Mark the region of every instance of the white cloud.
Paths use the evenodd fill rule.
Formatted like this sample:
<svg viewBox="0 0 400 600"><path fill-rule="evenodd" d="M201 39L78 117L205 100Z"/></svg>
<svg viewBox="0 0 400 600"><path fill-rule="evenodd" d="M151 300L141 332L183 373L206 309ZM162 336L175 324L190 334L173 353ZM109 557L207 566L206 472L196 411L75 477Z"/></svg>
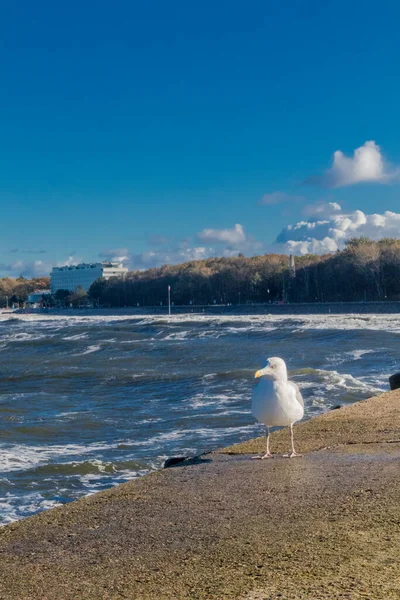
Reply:
<svg viewBox="0 0 400 600"><path fill-rule="evenodd" d="M43 276L48 275L52 267L50 263L39 260L26 262L21 260L8 264L4 263L0 264L0 276L4 276L17 277L21 275L27 278L31 278Z"/></svg>
<svg viewBox="0 0 400 600"><path fill-rule="evenodd" d="M119 248L117 249L108 249L103 251L99 253L99 257L103 260L108 261L127 262L129 259L129 252L128 248Z"/></svg>
<svg viewBox="0 0 400 600"><path fill-rule="evenodd" d="M313 204L305 205L301 211L303 215L308 217L317 216L321 218L327 217L333 214L337 213L341 211L341 207L338 203L334 202L327 202L319 201Z"/></svg>
<svg viewBox="0 0 400 600"><path fill-rule="evenodd" d="M73 266L82 263L83 261L81 258L77 257L74 255L70 255L67 259L63 261L59 261L56 266Z"/></svg>
<svg viewBox="0 0 400 600"><path fill-rule="evenodd" d="M134 270L141 270L155 267L159 267L165 264L177 264L194 260L202 260L218 254L213 248L204 246L190 247L185 243L181 243L174 247L163 249L154 249L138 254L130 256L130 268Z"/></svg>
<svg viewBox="0 0 400 600"><path fill-rule="evenodd" d="M289 253L298 254L316 253L320 254L332 252L343 248L347 240L356 237L366 236L374 240L378 240L385 237L400 237L400 214L386 211L382 214L366 214L362 211L358 210L351 213L343 213L340 208L320 220L301 221L296 224L285 227L277 237L275 249Z"/></svg>
<svg viewBox="0 0 400 600"><path fill-rule="evenodd" d="M304 200L303 196L296 195L292 195L284 192L277 191L268 194L264 194L258 204L265 205L274 205L283 203L288 202L295 202Z"/></svg>
<svg viewBox="0 0 400 600"><path fill-rule="evenodd" d="M50 261L41 261L43 260L29 261L20 260L9 263L0 263L0 277L4 276L17 277L21 275L27 278L31 278L45 276L49 276L53 266L63 266L67 265L69 266L81 263L83 259L73 256L69 256L66 260L55 263Z"/></svg>
<svg viewBox="0 0 400 600"><path fill-rule="evenodd" d="M251 255L259 253L263 248L262 244L250 237L246 236L241 225L237 225L232 229L219 230L211 229L205 229L197 235L197 238L217 243L218 247L211 245L201 245L197 246L190 243L190 240L177 243L167 246L158 246L155 244L149 251L130 256L130 267L135 270L139 270L161 266L165 264L177 264L194 260L203 260L208 258L217 256L232 257L236 256L241 252Z"/></svg>
<svg viewBox="0 0 400 600"><path fill-rule="evenodd" d="M209 242L214 243L226 243L232 246L237 246L246 242L246 235L243 226L237 223L232 229L205 229L197 234L197 238L200 240Z"/></svg>
<svg viewBox="0 0 400 600"><path fill-rule="evenodd" d="M384 160L379 146L373 141L367 141L360 147L354 150L353 157L349 157L339 150L335 151L333 157L333 166L322 175L310 178L307 182L312 183L316 183L330 187L337 188L365 182L388 183L399 177L399 169L391 170Z"/></svg>

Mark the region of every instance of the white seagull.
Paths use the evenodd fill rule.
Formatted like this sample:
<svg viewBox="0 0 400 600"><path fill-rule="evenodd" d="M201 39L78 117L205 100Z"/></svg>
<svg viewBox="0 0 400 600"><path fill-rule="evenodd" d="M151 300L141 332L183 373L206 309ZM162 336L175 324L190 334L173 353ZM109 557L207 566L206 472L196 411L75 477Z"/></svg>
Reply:
<svg viewBox="0 0 400 600"><path fill-rule="evenodd" d="M269 447L269 428L275 426L289 426L291 437L291 453L283 456L290 458L302 456L295 451L293 433L293 424L301 419L304 414L304 402L298 386L294 383L288 380L287 369L286 365L283 359L277 357L273 357L268 359L265 367L254 374L258 381L253 391L252 404L252 412L258 421L265 424L267 441L266 450L266 454L261 457L263 459L272 458Z"/></svg>

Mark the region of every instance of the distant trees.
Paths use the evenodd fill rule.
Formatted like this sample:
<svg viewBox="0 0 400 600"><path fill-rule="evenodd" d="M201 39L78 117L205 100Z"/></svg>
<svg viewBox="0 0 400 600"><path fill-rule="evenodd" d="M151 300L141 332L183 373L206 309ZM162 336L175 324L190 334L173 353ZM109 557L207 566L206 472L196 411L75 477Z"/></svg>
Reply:
<svg viewBox="0 0 400 600"><path fill-rule="evenodd" d="M50 277L41 277L30 279L26 279L21 276L16 279L15 278L5 277L0 279L0 307L5 307L8 301L8 305L17 304L23 304L27 299L29 294L37 290L46 290L50 288Z"/></svg>
<svg viewBox="0 0 400 600"><path fill-rule="evenodd" d="M87 294L84 289L80 286L78 286L75 290L75 291L70 293L68 297L67 295L66 300L67 305L71 305L75 308L83 305L87 302L88 298Z"/></svg>
<svg viewBox="0 0 400 600"><path fill-rule="evenodd" d="M8 306L16 305L23 306L26 302L30 293L40 290L46 290L50 289L50 277L44 277L27 279L21 276L15 279L8 277L0 278L0 307L5 308L8 302ZM73 292L66 290L59 290L52 296L46 297L46 306L65 306L69 307L71 304L75 307L87 304L88 300L88 295L80 286Z"/></svg>
<svg viewBox="0 0 400 600"><path fill-rule="evenodd" d="M167 285L171 285L174 304L197 304L267 302L281 301L298 302L351 301L395 299L400 301L400 240L386 239L376 242L365 237L348 240L344 250L325 255L307 255L296 258L296 277L290 277L288 255L269 254L247 258L243 256L230 258L220 257L151 269L144 271L130 271L124 279L97 280L93 283L88 293L90 299L96 304L110 306L167 304Z"/></svg>
<svg viewBox="0 0 400 600"><path fill-rule="evenodd" d="M268 254L247 258L242 255L230 258L218 257L141 271L130 271L125 278L99 279L93 283L87 294L81 287L74 291L59 290L52 300L56 306L81 306L91 302L95 305L117 307L167 304L168 285L171 285L172 299L175 304L200 304L227 303L238 304L281 301L302 302L400 300L400 240L388 238L376 241L363 237L348 240L344 249L333 254L296 256L296 277L291 277L288 255ZM9 305L26 302L28 294L38 289L48 289L50 284L49 277L30 279L5 277L0 280L0 307L5 307L8 298Z"/></svg>
<svg viewBox="0 0 400 600"><path fill-rule="evenodd" d="M73 292L63 289L59 289L54 295L54 303L56 306L69 307L71 306L75 308L87 304L88 300L88 296L84 289L79 285Z"/></svg>
<svg viewBox="0 0 400 600"><path fill-rule="evenodd" d="M376 242L366 238L348 240L343 251L321 257L310 257L309 265L305 266L306 257L297 258L297 275L295 285L296 300L313 301L312 296L321 301L341 301L382 300L387 299L400 300L400 240L385 239Z"/></svg>
<svg viewBox="0 0 400 600"><path fill-rule="evenodd" d="M70 292L69 290L61 289L60 289L55 292L54 297L55 304L58 305L64 306L68 305L67 299L69 298Z"/></svg>

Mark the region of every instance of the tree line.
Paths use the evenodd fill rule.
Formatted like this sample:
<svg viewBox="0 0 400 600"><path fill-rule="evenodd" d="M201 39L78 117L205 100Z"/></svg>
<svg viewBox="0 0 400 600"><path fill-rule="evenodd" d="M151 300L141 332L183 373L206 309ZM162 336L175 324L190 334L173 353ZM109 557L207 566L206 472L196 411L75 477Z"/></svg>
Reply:
<svg viewBox="0 0 400 600"><path fill-rule="evenodd" d="M6 306L21 305L27 301L28 295L37 290L48 290L50 287L50 278L46 276L29 279L27 279L21 276L17 278L5 277L0 279L0 307L5 308Z"/></svg>
<svg viewBox="0 0 400 600"><path fill-rule="evenodd" d="M269 254L247 258L241 255L229 258L220 257L187 262L179 265L168 265L143 271L130 271L124 279L113 278L108 280L100 279L92 284L88 295L93 304L113 307L124 306L167 304L167 288L171 285L171 298L176 305L227 304L282 302L306 302L400 300L400 239L383 239L377 242L363 237L349 240L344 249L333 254L321 255L307 255L295 258L295 271L291 270L288 255Z"/></svg>
<svg viewBox="0 0 400 600"><path fill-rule="evenodd" d="M295 273L290 267L288 255L268 254L252 257L218 257L188 262L177 265L168 265L143 271L129 271L125 278L100 279L94 282L87 293L80 288L74 291L59 290L54 297L45 301L51 306L81 306L90 303L96 306L120 307L127 306L153 306L167 303L168 286L171 286L171 298L175 305L234 304L281 302L304 302L400 300L400 239L385 239L374 241L363 237L349 240L344 249L333 254L321 255L307 255L295 258ZM31 279L6 277L0 280L0 306L25 303L30 292L49 288L49 277Z"/></svg>

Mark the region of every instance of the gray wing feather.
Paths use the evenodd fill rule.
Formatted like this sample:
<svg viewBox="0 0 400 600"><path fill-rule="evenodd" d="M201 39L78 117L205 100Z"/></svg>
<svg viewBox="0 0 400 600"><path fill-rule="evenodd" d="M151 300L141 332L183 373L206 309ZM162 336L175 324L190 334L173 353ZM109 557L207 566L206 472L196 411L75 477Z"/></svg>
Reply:
<svg viewBox="0 0 400 600"><path fill-rule="evenodd" d="M288 381L288 384L295 390L296 396L297 401L301 404L304 409L304 401L302 395L298 386L294 382L290 381Z"/></svg>

